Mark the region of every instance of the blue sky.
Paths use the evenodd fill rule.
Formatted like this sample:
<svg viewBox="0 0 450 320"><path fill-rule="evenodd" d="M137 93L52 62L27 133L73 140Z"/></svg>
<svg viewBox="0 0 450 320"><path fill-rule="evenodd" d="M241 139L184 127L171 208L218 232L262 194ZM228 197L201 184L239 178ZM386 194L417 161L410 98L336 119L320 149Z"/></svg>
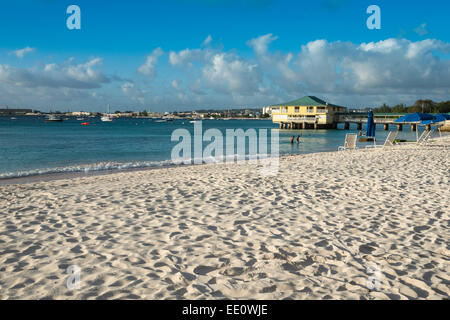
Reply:
<svg viewBox="0 0 450 320"><path fill-rule="evenodd" d="M450 10L450 2L437 0L422 1L326 0L311 1L253 0L204 0L126 1L78 0L72 1L48 0L1 1L0 22L0 104L41 109L98 110L108 103L117 108L161 111L193 109L203 107L252 107L268 105L307 94L319 96L332 102L354 107L373 106L383 103L411 103L418 98L449 99L450 75L449 58L450 28L447 15ZM82 30L68 30L66 26L66 7L76 3L81 9ZM368 30L366 8L373 3L381 8L382 30Z"/></svg>

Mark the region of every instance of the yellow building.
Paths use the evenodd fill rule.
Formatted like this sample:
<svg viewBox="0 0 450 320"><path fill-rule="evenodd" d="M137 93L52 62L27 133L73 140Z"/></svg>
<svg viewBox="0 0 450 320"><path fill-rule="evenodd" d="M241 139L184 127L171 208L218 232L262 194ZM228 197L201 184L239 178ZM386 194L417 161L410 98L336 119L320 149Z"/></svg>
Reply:
<svg viewBox="0 0 450 320"><path fill-rule="evenodd" d="M280 124L280 128L285 129L307 129L312 128L316 129L333 128L337 127L338 113L342 112L346 112L347 108L340 106L330 104L314 96L305 96L305 97L289 102L277 105L271 106L272 118L272 122Z"/></svg>

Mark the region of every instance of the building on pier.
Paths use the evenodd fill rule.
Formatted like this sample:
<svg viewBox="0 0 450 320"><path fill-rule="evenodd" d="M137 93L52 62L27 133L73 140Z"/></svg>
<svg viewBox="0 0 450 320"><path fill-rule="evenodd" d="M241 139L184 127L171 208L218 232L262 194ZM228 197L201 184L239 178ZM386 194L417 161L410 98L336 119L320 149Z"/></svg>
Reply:
<svg viewBox="0 0 450 320"><path fill-rule="evenodd" d="M339 113L346 112L347 108L326 102L314 96L305 96L305 97L289 102L269 107L271 108L272 122L280 124L280 128L285 129L307 129L312 128L317 129L332 128L336 128L339 117Z"/></svg>

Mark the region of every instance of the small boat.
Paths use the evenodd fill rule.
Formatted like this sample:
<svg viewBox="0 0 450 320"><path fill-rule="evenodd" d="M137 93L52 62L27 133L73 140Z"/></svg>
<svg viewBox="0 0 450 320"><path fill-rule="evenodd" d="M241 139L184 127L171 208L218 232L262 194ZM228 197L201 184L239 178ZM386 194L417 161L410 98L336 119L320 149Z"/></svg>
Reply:
<svg viewBox="0 0 450 320"><path fill-rule="evenodd" d="M17 120L17 118L13 117L11 117L10 120Z"/></svg>
<svg viewBox="0 0 450 320"><path fill-rule="evenodd" d="M110 106L108 103L108 113L102 116L101 119L102 122L112 122L113 120L110 114Z"/></svg>
<svg viewBox="0 0 450 320"><path fill-rule="evenodd" d="M80 121L84 121L86 119L82 118L78 118L75 120Z"/></svg>
<svg viewBox="0 0 450 320"><path fill-rule="evenodd" d="M167 120L155 120L156 123L162 123L167 122Z"/></svg>
<svg viewBox="0 0 450 320"><path fill-rule="evenodd" d="M112 119L109 115L105 115L101 117L101 121L104 122L112 122Z"/></svg>
<svg viewBox="0 0 450 320"><path fill-rule="evenodd" d="M160 119L167 121L168 122L173 122L174 118L170 116L165 116Z"/></svg>
<svg viewBox="0 0 450 320"><path fill-rule="evenodd" d="M63 120L63 119L55 115L49 115L46 119L45 121L48 122L62 122Z"/></svg>
<svg viewBox="0 0 450 320"><path fill-rule="evenodd" d="M200 121L193 120L189 122L192 124L194 124L200 122Z"/></svg>

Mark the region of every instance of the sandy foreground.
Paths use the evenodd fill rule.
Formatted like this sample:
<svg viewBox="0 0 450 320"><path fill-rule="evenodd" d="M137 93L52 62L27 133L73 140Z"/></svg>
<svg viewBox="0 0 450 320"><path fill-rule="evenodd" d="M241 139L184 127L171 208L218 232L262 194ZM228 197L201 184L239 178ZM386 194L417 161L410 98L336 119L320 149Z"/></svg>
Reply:
<svg viewBox="0 0 450 320"><path fill-rule="evenodd" d="M14 185L0 185L0 299L328 299L448 299L450 294L450 187L450 139L444 139L431 146L418 148L411 146L383 149L339 152L282 157L278 175L270 177L262 176L256 164L212 165L169 168ZM69 289L67 269L74 265L80 268L80 289Z"/></svg>

